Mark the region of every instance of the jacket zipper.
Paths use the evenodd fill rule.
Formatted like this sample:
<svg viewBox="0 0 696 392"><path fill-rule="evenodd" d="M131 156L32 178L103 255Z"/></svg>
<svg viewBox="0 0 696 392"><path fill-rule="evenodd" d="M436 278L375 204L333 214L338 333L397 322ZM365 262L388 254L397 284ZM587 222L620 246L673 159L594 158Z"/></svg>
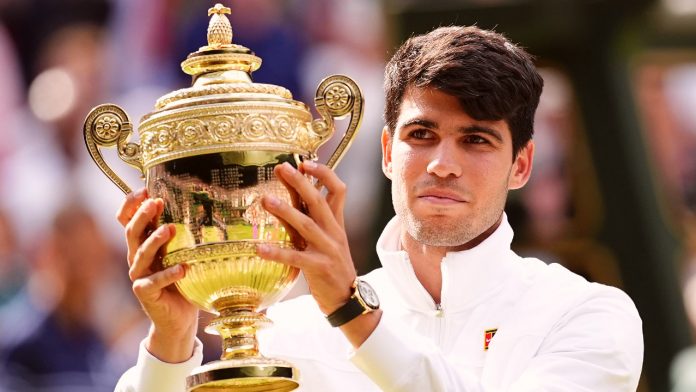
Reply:
<svg viewBox="0 0 696 392"><path fill-rule="evenodd" d="M443 348L445 334L444 331L445 325L444 314L444 310L440 303L435 303L435 316L437 319L438 337L437 339L439 348Z"/></svg>

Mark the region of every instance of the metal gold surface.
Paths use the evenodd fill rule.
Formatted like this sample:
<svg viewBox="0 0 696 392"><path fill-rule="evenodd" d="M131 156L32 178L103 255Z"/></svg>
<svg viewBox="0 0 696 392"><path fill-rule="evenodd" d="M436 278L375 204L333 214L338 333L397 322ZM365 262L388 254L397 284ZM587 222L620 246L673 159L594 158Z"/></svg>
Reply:
<svg viewBox="0 0 696 392"><path fill-rule="evenodd" d="M193 77L193 86L169 93L157 100L154 110L142 119L138 128L139 144L129 141L134 128L127 114L116 104L96 106L85 119L84 132L87 149L99 168L126 194L131 189L104 161L99 148L116 147L120 158L143 173L150 197L163 199L165 207L159 223L175 224L176 231L162 255L163 267L187 264L187 275L176 284L183 296L202 309L217 315L205 331L222 336L222 359L200 367L187 380L187 391L290 391L299 385L299 374L291 364L281 360L263 357L259 352L256 331L273 323L260 312L281 299L296 281L299 271L294 268L256 256L256 246L263 243L292 248L303 239L292 238L281 223L260 206L261 196L271 194L296 206L301 205L272 173L276 165L287 162L296 167L304 160L316 160L317 149L335 133L334 119L350 115L346 132L326 165L333 168L341 159L354 137L362 118L363 100L359 87L349 78L337 74L320 82L315 98L316 111L322 116L315 120L304 103L293 100L290 91L280 86L253 83L249 74L261 66L261 59L247 48L232 43L232 29L225 15L229 9L219 4L209 10L208 44L182 62L182 69Z"/></svg>

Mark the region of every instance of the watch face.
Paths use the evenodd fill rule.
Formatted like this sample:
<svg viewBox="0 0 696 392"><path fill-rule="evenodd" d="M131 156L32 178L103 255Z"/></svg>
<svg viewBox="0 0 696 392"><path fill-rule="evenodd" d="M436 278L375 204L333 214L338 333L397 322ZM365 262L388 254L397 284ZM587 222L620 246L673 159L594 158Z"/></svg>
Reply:
<svg viewBox="0 0 696 392"><path fill-rule="evenodd" d="M379 308L379 300L375 292L370 285L363 281L359 281L357 288L359 292L360 297L362 298L366 305L374 309Z"/></svg>

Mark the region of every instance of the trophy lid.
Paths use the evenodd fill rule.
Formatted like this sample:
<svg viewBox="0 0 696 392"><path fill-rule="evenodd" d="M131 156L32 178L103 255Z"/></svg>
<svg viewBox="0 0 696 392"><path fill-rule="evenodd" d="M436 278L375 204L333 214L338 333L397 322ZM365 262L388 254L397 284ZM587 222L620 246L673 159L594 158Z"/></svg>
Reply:
<svg viewBox="0 0 696 392"><path fill-rule="evenodd" d="M327 139L327 130L314 127L309 109L304 103L294 100L290 91L283 87L270 84L254 83L250 74L261 66L262 60L248 48L232 43L232 28L225 14L230 14L230 9L218 3L207 12L211 17L207 32L208 44L188 56L181 64L182 71L192 76L193 82L191 87L174 91L159 98L155 105L155 110L142 118L139 130L141 137L143 167L147 168L161 162L183 157L225 151L235 151L262 150L295 153L310 157L314 156L316 149Z"/></svg>
<svg viewBox="0 0 696 392"><path fill-rule="evenodd" d="M193 87L179 90L166 94L156 101L155 109L159 110L164 109L174 102L190 98L229 93L234 94L246 93L271 95L271 98L279 98L283 100L292 100L292 95L290 91L280 86L252 82L251 73L259 69L263 60L255 55L249 48L232 43L233 33L231 25L225 14L231 14L231 9L219 3L207 11L211 17L207 32L208 45L202 47L196 52L190 54L181 64L182 70L193 77Z"/></svg>

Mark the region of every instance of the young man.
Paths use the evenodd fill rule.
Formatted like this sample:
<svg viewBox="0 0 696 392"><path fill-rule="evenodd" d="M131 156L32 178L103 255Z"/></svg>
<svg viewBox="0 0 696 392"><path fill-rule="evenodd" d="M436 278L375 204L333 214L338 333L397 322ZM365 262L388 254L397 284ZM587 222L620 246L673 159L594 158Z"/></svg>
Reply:
<svg viewBox="0 0 696 392"><path fill-rule="evenodd" d="M446 27L410 39L399 49L386 67L386 125L382 133L383 171L391 180L396 217L387 225L376 247L383 267L357 280L343 225L344 184L326 166L305 162L300 169L319 180L329 192L324 198L300 172L285 164L277 167L275 173L307 202L308 216L270 196L262 201L265 208L297 229L308 243L303 251L259 247L260 256L300 267L313 294L276 305L268 311L276 326L262 339L263 353L288 359L301 369L304 391L387 391L634 391L639 381L643 351L641 321L631 300L621 290L588 282L559 266L519 257L509 249L513 234L503 211L508 190L522 187L530 176L534 151L533 120L543 83L528 54L498 34L473 27ZM153 322L150 333L143 343L138 365L123 376L117 391L182 391L185 376L201 361L201 346L195 339L197 312L170 285L186 274L180 267L152 273L150 265L157 250L173 233L164 225L143 241L145 228L162 210L162 201L148 200L144 193L129 195L118 216L126 228L133 290ZM381 301L381 308L351 315L344 312L356 285L363 288L368 281Z"/></svg>

